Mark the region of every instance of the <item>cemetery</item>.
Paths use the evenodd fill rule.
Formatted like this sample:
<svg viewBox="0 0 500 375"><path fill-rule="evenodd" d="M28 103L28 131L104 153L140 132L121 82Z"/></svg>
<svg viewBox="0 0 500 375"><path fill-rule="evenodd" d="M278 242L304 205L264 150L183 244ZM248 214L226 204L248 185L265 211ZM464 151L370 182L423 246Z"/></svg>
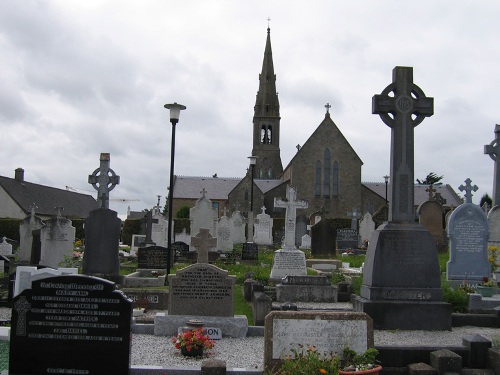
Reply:
<svg viewBox="0 0 500 375"><path fill-rule="evenodd" d="M229 205L220 212L203 186L180 232L180 220L172 220L172 195L169 202L168 221L157 204L135 223L124 223L109 206L110 193L120 182L120 178L110 167L110 154L100 154L100 166L87 178L97 192L97 204L84 220L84 229L77 238L77 229L60 208L47 220L37 216L36 205L16 226L18 240L10 241L0 225L0 374L239 374L244 375L313 373L330 374L442 375L446 373L500 375L500 294L498 206L500 191L495 171L494 205L488 212L471 201L477 188L468 177L458 189L465 195L462 203L446 214L433 185L426 186L428 199L415 208L414 128L434 113L434 100L413 82L413 67L394 67L390 84L372 99L372 110L391 131L391 176L390 196L380 208L361 212L360 205L345 204L344 213L331 212L302 197L301 183L286 183L274 186L276 196L262 196L261 213L254 216L252 193L248 211ZM494 141L483 150L497 163L498 144ZM271 145L272 130L263 128L259 135ZM253 186L254 163L246 174ZM328 103L325 121L330 119ZM183 108L176 103L165 106Z"/></svg>

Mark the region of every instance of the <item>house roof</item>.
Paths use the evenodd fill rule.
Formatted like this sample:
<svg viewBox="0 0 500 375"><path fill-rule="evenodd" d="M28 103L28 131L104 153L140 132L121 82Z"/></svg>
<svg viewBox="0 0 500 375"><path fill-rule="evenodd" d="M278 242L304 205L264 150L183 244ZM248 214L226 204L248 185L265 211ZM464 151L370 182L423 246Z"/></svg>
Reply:
<svg viewBox="0 0 500 375"><path fill-rule="evenodd" d="M285 182L283 179L272 179L268 180L258 179L254 179L254 182L261 191L262 193L266 193L271 190L279 186Z"/></svg>
<svg viewBox="0 0 500 375"><path fill-rule="evenodd" d="M36 213L40 215L52 216L56 214L55 207L59 206L63 207L62 216L79 217L84 218L88 216L90 211L97 208L97 202L92 196L88 195L33 183L21 180L0 176L0 185L5 191L18 205L26 214L30 214L33 203L37 206Z"/></svg>
<svg viewBox="0 0 500 375"><path fill-rule="evenodd" d="M206 177L184 176L176 176L173 189L173 199L199 199L201 196L201 192L204 188L206 191L206 196L211 200L227 200L229 194L240 181L243 178L235 177Z"/></svg>
<svg viewBox="0 0 500 375"><path fill-rule="evenodd" d="M451 207L457 207L464 202L453 189L450 185L446 184L447 185L442 185L433 185L433 187L436 191L435 194L438 193L447 201L442 206ZM429 193L426 191L430 185L424 185L416 184L414 187L414 203L417 207L429 199ZM386 190L385 182L362 182L362 184L380 196L385 198L385 188ZM388 200L390 201L391 197L389 192ZM388 184L389 190L390 192L390 184Z"/></svg>

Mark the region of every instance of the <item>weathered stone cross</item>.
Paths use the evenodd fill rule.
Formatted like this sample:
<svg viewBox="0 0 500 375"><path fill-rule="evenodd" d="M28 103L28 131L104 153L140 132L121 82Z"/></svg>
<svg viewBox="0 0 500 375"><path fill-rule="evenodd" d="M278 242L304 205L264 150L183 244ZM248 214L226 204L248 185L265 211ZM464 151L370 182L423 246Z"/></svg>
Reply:
<svg viewBox="0 0 500 375"><path fill-rule="evenodd" d="M191 237L191 243L197 250L197 263L208 263L208 253L209 249L217 246L217 238L213 238L208 229L204 228L200 228L199 233L195 237Z"/></svg>
<svg viewBox="0 0 500 375"><path fill-rule="evenodd" d="M465 195L466 203L472 203L472 191L477 191L478 189L477 185L472 186L471 184L472 182L470 178L467 178L465 181L466 185L460 185L459 188L460 191L465 191Z"/></svg>
<svg viewBox="0 0 500 375"><path fill-rule="evenodd" d="M434 200L434 194L437 190L433 188L433 187L432 183L425 191L429 193L429 197L428 200L430 201Z"/></svg>
<svg viewBox="0 0 500 375"><path fill-rule="evenodd" d="M493 206L500 205L500 160L497 159L500 154L500 125L497 124L495 127L495 139L488 145L484 145L484 154L488 154L495 163L494 167L493 190Z"/></svg>
<svg viewBox="0 0 500 375"><path fill-rule="evenodd" d="M353 210L347 213L348 217L352 218L351 219L351 229L357 229L357 221L360 217L361 219L361 213L356 210L358 209L354 208Z"/></svg>
<svg viewBox="0 0 500 375"><path fill-rule="evenodd" d="M414 127L421 123L425 117L433 116L433 98L428 98L420 88L413 83L413 67L398 67L393 68L393 82L383 90L380 95L374 95L372 99L372 113L380 115L383 122L391 128L391 178L392 184L391 195L392 199L389 214L389 221L394 221L408 223L414 223ZM393 92L393 96L388 95Z"/></svg>
<svg viewBox="0 0 500 375"><path fill-rule="evenodd" d="M296 249L295 244L296 218L296 209L307 208L308 206L308 202L303 200L296 200L296 190L294 187L287 185L287 194L286 199L274 198L274 207L282 208L286 208L285 219L285 230L284 249L292 250Z"/></svg>
<svg viewBox="0 0 500 375"><path fill-rule="evenodd" d="M331 106L328 102L325 106L326 110L326 113L329 113L329 108L330 110Z"/></svg>
<svg viewBox="0 0 500 375"><path fill-rule="evenodd" d="M98 208L109 208L109 193L120 181L120 177L116 175L114 171L109 167L110 163L110 153L101 153L100 158L100 168L96 169L88 178L88 183L92 185L98 192L97 202L98 204Z"/></svg>

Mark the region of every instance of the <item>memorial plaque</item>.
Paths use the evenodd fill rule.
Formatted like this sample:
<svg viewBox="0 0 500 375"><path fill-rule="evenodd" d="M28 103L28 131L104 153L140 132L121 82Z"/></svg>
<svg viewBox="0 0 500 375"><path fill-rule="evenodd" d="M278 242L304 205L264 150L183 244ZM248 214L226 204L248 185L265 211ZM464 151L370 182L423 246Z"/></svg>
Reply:
<svg viewBox="0 0 500 375"><path fill-rule="evenodd" d="M242 260L258 260L258 246L256 243L252 243L246 242L248 243L243 243L242 254Z"/></svg>
<svg viewBox="0 0 500 375"><path fill-rule="evenodd" d="M115 290L115 284L107 280L81 275L60 276L34 281L31 289L26 290L13 299L11 336L10 341L9 374L128 374L130 363L130 344L131 302L119 291Z"/></svg>
<svg viewBox="0 0 500 375"><path fill-rule="evenodd" d="M316 275L299 276L295 275L294 276L288 275L282 279L282 284L289 285L330 285L330 281L327 276L323 275L316 276Z"/></svg>
<svg viewBox="0 0 500 375"><path fill-rule="evenodd" d="M233 297L233 293L236 277L228 274L228 272L210 264L198 263L177 271L176 275L169 275L170 294L168 311L169 315L190 315L213 316L234 316Z"/></svg>
<svg viewBox="0 0 500 375"><path fill-rule="evenodd" d="M138 269L167 269L168 252L168 248L157 246L151 246L139 248L138 253Z"/></svg>
<svg viewBox="0 0 500 375"><path fill-rule="evenodd" d="M358 231L355 229L337 229L337 249L357 249L358 247Z"/></svg>

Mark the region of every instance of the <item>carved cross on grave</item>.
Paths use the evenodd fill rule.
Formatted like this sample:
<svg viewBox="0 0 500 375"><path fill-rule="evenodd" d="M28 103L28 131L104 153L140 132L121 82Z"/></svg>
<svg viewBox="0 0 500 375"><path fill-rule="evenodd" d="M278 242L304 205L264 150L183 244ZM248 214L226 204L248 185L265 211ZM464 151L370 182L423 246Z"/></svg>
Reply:
<svg viewBox="0 0 500 375"><path fill-rule="evenodd" d="M31 216L34 217L36 213L36 209L39 207L34 203L30 206L31 208Z"/></svg>
<svg viewBox="0 0 500 375"><path fill-rule="evenodd" d="M353 208L353 210L347 213L348 217L352 218L351 219L351 229L357 229L357 221L360 217L361 219L361 214L358 210L357 212L357 208Z"/></svg>
<svg viewBox="0 0 500 375"><path fill-rule="evenodd" d="M284 247L290 249L295 249L295 242L296 220L296 209L303 209L308 207L308 202L303 200L296 200L296 188L288 185L287 188L287 195L285 199L278 198L274 198L274 207L282 208L286 208L285 219L285 234Z"/></svg>
<svg viewBox="0 0 500 375"><path fill-rule="evenodd" d="M16 331L17 336L26 336L26 324L27 326L26 318L26 314L31 308L31 304L27 300L26 296L21 296L14 304L14 310L17 312L18 316L17 322Z"/></svg>
<svg viewBox="0 0 500 375"><path fill-rule="evenodd" d="M467 178L465 181L466 185L460 185L459 188L460 191L465 191L465 195L466 203L472 203L472 191L474 191L474 192L478 190L478 188L476 185L472 186L471 185L472 182L470 178Z"/></svg>
<svg viewBox="0 0 500 375"><path fill-rule="evenodd" d="M61 206L57 206L53 208L55 209L54 210L58 211L57 212L57 217L58 219L62 218L62 211L65 209Z"/></svg>
<svg viewBox="0 0 500 375"><path fill-rule="evenodd" d="M120 177L116 175L114 171L109 167L110 163L110 153L101 153L100 158L100 168L96 169L88 178L88 183L92 185L98 192L98 199L97 197L98 208L109 208L109 193L120 181Z"/></svg>
<svg viewBox="0 0 500 375"><path fill-rule="evenodd" d="M413 67L394 67L393 72L393 82L383 90L380 95L374 95L372 99L372 113L380 116L383 122L391 128L391 177L392 185L389 221L394 221L412 223L414 219L414 127L421 123L425 118L433 115L433 98L428 98L420 88L413 83Z"/></svg>
<svg viewBox="0 0 500 375"><path fill-rule="evenodd" d="M204 187L201 192L200 190L200 194L202 194L202 195L200 199L204 199L206 196L207 191Z"/></svg>
<svg viewBox="0 0 500 375"><path fill-rule="evenodd" d="M227 216L227 207L224 207L223 212L223 216Z"/></svg>
<svg viewBox="0 0 500 375"><path fill-rule="evenodd" d="M433 187L432 183L425 191L429 193L429 197L428 200L430 201L434 200L434 194L437 190L433 188Z"/></svg>
<svg viewBox="0 0 500 375"><path fill-rule="evenodd" d="M208 263L208 253L209 249L217 246L217 238L213 238L208 229L204 228L200 228L199 233L195 237L191 237L191 243L197 250L197 263Z"/></svg>
<svg viewBox="0 0 500 375"><path fill-rule="evenodd" d="M484 145L484 154L488 154L494 162L493 195L493 206L500 205L500 160L498 160L498 155L500 155L500 125L496 124L495 127L495 139L488 145Z"/></svg>
<svg viewBox="0 0 500 375"><path fill-rule="evenodd" d="M146 227L146 237L144 242L143 242L141 247L149 246L150 245L155 244L152 240L152 229L153 223L159 223L158 219L153 219L152 216L152 210L148 210L142 222Z"/></svg>
<svg viewBox="0 0 500 375"><path fill-rule="evenodd" d="M263 206L261 207L262 213L260 214L265 214L266 208L267 207Z"/></svg>

